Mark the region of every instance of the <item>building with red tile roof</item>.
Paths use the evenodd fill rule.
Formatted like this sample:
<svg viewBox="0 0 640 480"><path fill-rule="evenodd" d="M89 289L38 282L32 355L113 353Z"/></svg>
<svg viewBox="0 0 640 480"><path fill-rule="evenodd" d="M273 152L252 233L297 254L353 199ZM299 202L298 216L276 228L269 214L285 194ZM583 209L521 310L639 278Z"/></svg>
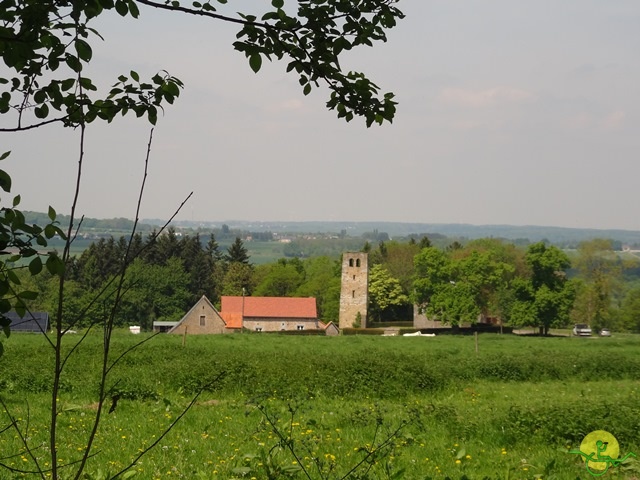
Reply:
<svg viewBox="0 0 640 480"><path fill-rule="evenodd" d="M223 296L221 300L221 311L217 310L204 294L179 322L154 322L154 331L163 331L174 334L212 334L229 333L240 331L244 328L254 331L318 330L325 327L317 318L316 298L306 298L231 296Z"/></svg>
<svg viewBox="0 0 640 480"><path fill-rule="evenodd" d="M223 296L221 300L221 317L229 320L229 324L236 324L231 319L240 316L242 326L246 329L254 331L319 330L319 325L317 314L316 299L308 297L303 298L295 297L263 297L241 296Z"/></svg>

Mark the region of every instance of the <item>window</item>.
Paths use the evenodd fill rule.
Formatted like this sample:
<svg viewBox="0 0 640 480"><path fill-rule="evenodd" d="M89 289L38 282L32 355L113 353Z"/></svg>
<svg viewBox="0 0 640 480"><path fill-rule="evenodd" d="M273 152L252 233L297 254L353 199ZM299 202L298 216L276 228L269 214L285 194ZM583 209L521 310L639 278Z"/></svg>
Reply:
<svg viewBox="0 0 640 480"><path fill-rule="evenodd" d="M354 265L354 261L351 257L351 259L349 259L349 267L353 267Z"/></svg>
<svg viewBox="0 0 640 480"><path fill-rule="evenodd" d="M355 290L352 290L352 298L355 298Z"/></svg>
<svg viewBox="0 0 640 480"><path fill-rule="evenodd" d="M279 329L283 330L286 330L286 323L284 322L281 323L281 328Z"/></svg>
<svg viewBox="0 0 640 480"><path fill-rule="evenodd" d="M200 315L199 320L200 327L201 326L205 326L205 315Z"/></svg>
<svg viewBox="0 0 640 480"><path fill-rule="evenodd" d="M357 259L356 262L356 267L360 267L360 259Z"/></svg>
<svg viewBox="0 0 640 480"><path fill-rule="evenodd" d="M356 275L353 275L353 280L356 280Z"/></svg>
<svg viewBox="0 0 640 480"><path fill-rule="evenodd" d="M256 332L262 332L263 328L260 326L256 326L255 329Z"/></svg>
<svg viewBox="0 0 640 480"><path fill-rule="evenodd" d="M304 325L297 325L296 328L298 330L304 330Z"/></svg>

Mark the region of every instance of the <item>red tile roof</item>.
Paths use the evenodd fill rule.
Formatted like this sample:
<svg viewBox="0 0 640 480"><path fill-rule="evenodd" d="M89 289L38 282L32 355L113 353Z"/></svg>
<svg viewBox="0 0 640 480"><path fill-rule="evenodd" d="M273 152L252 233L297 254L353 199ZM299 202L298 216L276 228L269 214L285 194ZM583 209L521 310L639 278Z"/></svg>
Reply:
<svg viewBox="0 0 640 480"><path fill-rule="evenodd" d="M244 297L244 308L243 306L243 296L223 296L221 299L221 313L226 322L226 315L230 313L235 313L246 318L250 317L269 318L317 318L316 298L268 297L254 297L248 296Z"/></svg>
<svg viewBox="0 0 640 480"><path fill-rule="evenodd" d="M242 329L242 314L233 312L220 312L220 314L225 323L226 328L233 329Z"/></svg>

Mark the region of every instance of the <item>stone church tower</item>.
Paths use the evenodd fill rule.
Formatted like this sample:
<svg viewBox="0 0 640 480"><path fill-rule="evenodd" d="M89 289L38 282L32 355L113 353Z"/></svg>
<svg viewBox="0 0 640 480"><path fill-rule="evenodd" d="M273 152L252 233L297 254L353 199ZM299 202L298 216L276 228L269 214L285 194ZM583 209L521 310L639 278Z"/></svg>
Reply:
<svg viewBox="0 0 640 480"><path fill-rule="evenodd" d="M344 252L342 262L341 288L339 318L339 325L340 329L353 327L359 312L360 314L360 326L365 329L367 320L368 294L368 254L361 252Z"/></svg>

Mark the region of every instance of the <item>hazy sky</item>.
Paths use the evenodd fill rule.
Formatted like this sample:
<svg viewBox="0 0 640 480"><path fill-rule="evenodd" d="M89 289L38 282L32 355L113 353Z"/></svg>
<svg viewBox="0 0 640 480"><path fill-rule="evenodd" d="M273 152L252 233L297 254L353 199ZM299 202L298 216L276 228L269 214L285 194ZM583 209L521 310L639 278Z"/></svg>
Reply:
<svg viewBox="0 0 640 480"><path fill-rule="evenodd" d="M345 68L365 71L383 90L395 92L399 103L395 123L367 129L360 118L348 124L324 108L329 93L322 89L304 98L295 76L285 74L286 63L265 64L259 75L252 73L244 56L231 49L238 27L141 8L141 20L123 19L114 14L96 26L106 40L97 44L89 76L104 86L114 83L117 76L132 69L147 77L164 68L187 85L178 103L168 108L155 131L142 218L168 218L191 190L194 194L178 218L188 220L225 220L288 221L323 220L535 225L578 227L640 229L640 3L636 0L497 0L459 1L403 0L399 5L407 16L389 35L388 43L351 52L342 62ZM107 126L92 126L88 132L85 169L79 211L89 217L133 217L149 134L149 123L127 117ZM3 134L2 147L14 153L2 166L14 177L14 193L22 193L22 209L45 211L49 203L62 213L69 213L77 159L77 133L56 126L18 135ZM229 0L232 10L250 12L255 0Z"/></svg>

